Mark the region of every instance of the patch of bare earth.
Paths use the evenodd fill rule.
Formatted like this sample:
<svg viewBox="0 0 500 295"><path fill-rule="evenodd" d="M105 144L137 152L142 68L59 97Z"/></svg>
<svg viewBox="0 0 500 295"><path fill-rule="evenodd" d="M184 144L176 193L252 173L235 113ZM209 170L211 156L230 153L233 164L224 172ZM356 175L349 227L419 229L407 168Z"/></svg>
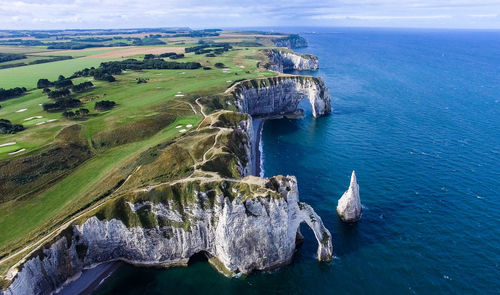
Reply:
<svg viewBox="0 0 500 295"><path fill-rule="evenodd" d="M184 53L184 47L123 47L123 49L115 50L111 51L88 56L83 58L117 58L134 56L144 54L160 54L168 52Z"/></svg>

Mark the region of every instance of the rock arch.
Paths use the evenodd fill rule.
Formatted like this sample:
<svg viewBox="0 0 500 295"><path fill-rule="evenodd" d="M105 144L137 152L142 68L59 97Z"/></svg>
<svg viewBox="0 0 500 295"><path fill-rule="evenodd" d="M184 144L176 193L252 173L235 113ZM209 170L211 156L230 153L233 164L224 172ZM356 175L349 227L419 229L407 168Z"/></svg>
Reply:
<svg viewBox="0 0 500 295"><path fill-rule="evenodd" d="M320 78L308 76L279 76L275 77L247 80L236 84L226 91L231 93L235 99L235 103L241 112L249 114L253 116L271 116L288 114L296 112L299 102L305 97L307 97L312 107L313 115L316 117L329 114L331 111L331 99L327 88L322 79Z"/></svg>

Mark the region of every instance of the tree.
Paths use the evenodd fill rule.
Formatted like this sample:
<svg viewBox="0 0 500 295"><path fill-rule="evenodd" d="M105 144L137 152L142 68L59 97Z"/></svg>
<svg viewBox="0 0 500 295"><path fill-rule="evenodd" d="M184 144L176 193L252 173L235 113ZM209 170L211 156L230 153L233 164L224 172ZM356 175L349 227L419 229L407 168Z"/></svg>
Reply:
<svg viewBox="0 0 500 295"><path fill-rule="evenodd" d="M65 111L61 114L66 118L71 119L75 117L75 113L71 111Z"/></svg>
<svg viewBox="0 0 500 295"><path fill-rule="evenodd" d="M89 114L89 110L85 108L80 108L79 111L80 115L85 117L86 116Z"/></svg>
<svg viewBox="0 0 500 295"><path fill-rule="evenodd" d="M114 107L117 104L113 101L105 100L103 101L99 101L95 103L95 107L93 107L97 110L102 111L108 110Z"/></svg>
<svg viewBox="0 0 500 295"><path fill-rule="evenodd" d="M53 84L52 82L51 82L47 79L39 79L37 83L37 88L40 89L44 88L48 88L54 85Z"/></svg>

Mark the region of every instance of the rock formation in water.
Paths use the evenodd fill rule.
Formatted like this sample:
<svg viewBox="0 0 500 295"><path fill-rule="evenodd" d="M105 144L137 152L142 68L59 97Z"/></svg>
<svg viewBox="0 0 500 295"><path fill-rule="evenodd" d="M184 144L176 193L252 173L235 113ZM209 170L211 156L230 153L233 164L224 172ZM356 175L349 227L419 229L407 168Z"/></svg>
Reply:
<svg viewBox="0 0 500 295"><path fill-rule="evenodd" d="M308 45L307 40L304 38L296 34L291 34L293 35L285 36L287 37L276 38L272 40L275 46L280 47L286 47L291 49L298 48L307 47Z"/></svg>
<svg viewBox="0 0 500 295"><path fill-rule="evenodd" d="M319 66L318 60L316 56L308 54L304 54L296 53L290 50L282 49L266 49L268 50L263 50L264 54L268 57L269 61L265 66L267 69L279 72L294 70L317 70Z"/></svg>
<svg viewBox="0 0 500 295"><path fill-rule="evenodd" d="M304 222L311 227L318 242L318 260L331 260L333 253L331 236L319 217L309 205L299 202L297 184L294 176L278 176L268 179L248 177L236 182L224 181L200 182L196 181L157 187L140 191L126 198L120 198L80 224L74 225L24 263L9 288L0 294L47 294L59 288L70 278L76 276L84 269L100 263L119 260L136 265L151 266L185 265L191 256L201 252L207 254L218 269L227 275L270 269L289 263L294 253L299 225Z"/></svg>
<svg viewBox="0 0 500 295"><path fill-rule="evenodd" d="M347 222L355 222L359 220L361 216L362 210L359 191L359 186L357 182L355 171L353 171L352 174L349 188L342 196L338 201L337 212L342 220L342 221Z"/></svg>
<svg viewBox="0 0 500 295"><path fill-rule="evenodd" d="M235 99L235 103L241 112L249 114L253 116L270 116L290 114L296 112L299 103L303 98L308 98L311 104L313 115L316 117L331 113L331 101L328 89L321 78L306 76L278 76L274 77L247 80L237 83L226 91L232 93Z"/></svg>

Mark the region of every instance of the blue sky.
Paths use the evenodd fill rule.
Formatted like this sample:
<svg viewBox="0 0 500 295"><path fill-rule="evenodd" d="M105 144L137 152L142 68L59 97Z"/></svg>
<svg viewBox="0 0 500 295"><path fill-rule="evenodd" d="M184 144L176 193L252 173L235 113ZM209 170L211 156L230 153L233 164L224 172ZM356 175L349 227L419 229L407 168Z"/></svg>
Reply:
<svg viewBox="0 0 500 295"><path fill-rule="evenodd" d="M352 0L318 0L314 1L294 0L282 1L272 0L234 1L218 0L199 0L167 1L151 0L146 1L136 0L74 0L70 1L36 0L7 1L0 0L0 29L57 29L80 28L118 28L187 26L195 28L220 27L283 26L362 26L407 27L462 28L489 28L500 29L500 0Z"/></svg>

